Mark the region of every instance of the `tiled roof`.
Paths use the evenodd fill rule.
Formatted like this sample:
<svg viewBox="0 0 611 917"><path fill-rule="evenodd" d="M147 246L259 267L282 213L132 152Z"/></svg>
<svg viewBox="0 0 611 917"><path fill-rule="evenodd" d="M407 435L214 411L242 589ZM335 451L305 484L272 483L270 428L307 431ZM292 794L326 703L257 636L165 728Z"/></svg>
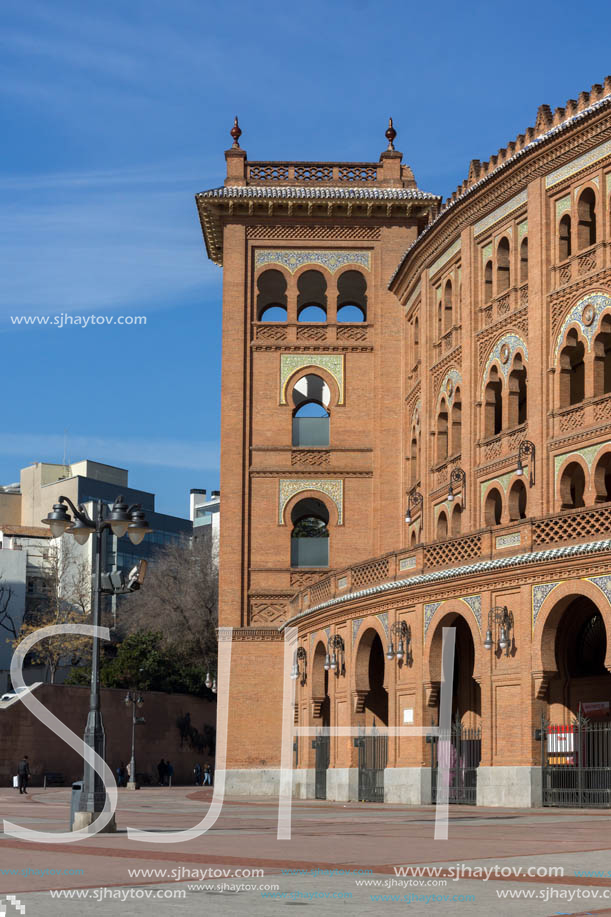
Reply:
<svg viewBox="0 0 611 917"><path fill-rule="evenodd" d="M499 559L484 561L413 576L406 579L389 582L334 598L304 611L292 617L281 626L281 630L296 621L316 611L360 598L405 588L449 580L464 576L515 567L531 565L547 561L604 552L611 550L611 539L521 554Z"/></svg>
<svg viewBox="0 0 611 917"><path fill-rule="evenodd" d="M357 187L337 187L321 186L313 187L291 186L226 186L209 190L196 195L197 199L207 200L237 198L283 199L319 199L323 200L334 199L392 200L440 200L440 196L419 190L400 188Z"/></svg>
<svg viewBox="0 0 611 917"><path fill-rule="evenodd" d="M451 209L501 172L538 146L572 127L580 121L602 108L609 106L611 102L611 95L608 95L537 137L517 152L506 159L493 170L471 185L461 194L447 202L440 211L436 218L429 223L423 231L405 252L391 278L388 285L391 286L408 254L418 245L423 237L430 233Z"/></svg>

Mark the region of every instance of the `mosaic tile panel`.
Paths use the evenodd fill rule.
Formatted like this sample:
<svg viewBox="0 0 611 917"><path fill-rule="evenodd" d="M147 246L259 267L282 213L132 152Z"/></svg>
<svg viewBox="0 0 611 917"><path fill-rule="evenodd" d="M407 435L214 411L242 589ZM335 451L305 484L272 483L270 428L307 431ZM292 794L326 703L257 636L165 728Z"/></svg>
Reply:
<svg viewBox="0 0 611 917"><path fill-rule="evenodd" d="M495 362L506 380L512 367L513 359L518 348L522 351L525 361L528 361L528 349L526 343L517 334L507 334L497 341L489 357L483 374L481 388L483 399L483 393L492 363ZM502 358L506 356L506 361Z"/></svg>
<svg viewBox="0 0 611 917"><path fill-rule="evenodd" d="M489 228L500 220L506 217L521 206L527 202L528 196L527 188L477 223L474 227L474 235L477 236Z"/></svg>
<svg viewBox="0 0 611 917"><path fill-rule="evenodd" d="M513 227L509 226L496 236L495 240L495 244L499 245L497 244L501 239L506 236L511 240L513 233Z"/></svg>
<svg viewBox="0 0 611 917"><path fill-rule="evenodd" d="M507 492L509 484L515 477L515 469L512 470L496 477L480 482L480 496L483 497L485 490L492 484L500 486L506 494ZM527 459L523 460L524 478L528 477L529 463Z"/></svg>
<svg viewBox="0 0 611 917"><path fill-rule="evenodd" d="M584 459L590 470L591 470L594 459L602 447L608 444L607 442L601 442L591 446L554 456L556 477L560 467L566 459L572 456L580 456Z"/></svg>
<svg viewBox="0 0 611 917"><path fill-rule="evenodd" d="M525 220L519 224L517 228L518 232L518 240L521 240L528 232L528 222L529 221Z"/></svg>
<svg viewBox="0 0 611 917"><path fill-rule="evenodd" d="M521 544L521 532L516 532L496 537L495 542L496 549L517 546Z"/></svg>
<svg viewBox="0 0 611 917"><path fill-rule="evenodd" d="M352 645L354 648L355 641L363 619L353 619L352 624Z"/></svg>
<svg viewBox="0 0 611 917"><path fill-rule="evenodd" d="M460 373L455 369L451 369L447 373L443 380L438 394L437 403L438 403L444 393L450 408L453 404L456 390L456 387L462 385L462 379Z"/></svg>
<svg viewBox="0 0 611 917"><path fill-rule="evenodd" d="M376 616L381 623L384 629L385 635L388 642L389 636L388 615L387 611Z"/></svg>
<svg viewBox="0 0 611 917"><path fill-rule="evenodd" d="M471 595L473 596L462 597L461 601L465 602L471 609L478 625L478 628L481 633L481 595Z"/></svg>
<svg viewBox="0 0 611 917"><path fill-rule="evenodd" d="M556 219L559 221L563 214L571 211L571 198L569 194L556 201Z"/></svg>
<svg viewBox="0 0 611 917"><path fill-rule="evenodd" d="M292 497L301 492L309 490L317 491L326 494L336 505L338 513L338 525L343 525L343 479L324 479L280 479L279 484L279 500L278 525L284 525L283 515L287 503Z"/></svg>
<svg viewBox="0 0 611 917"><path fill-rule="evenodd" d="M554 582L552 583L542 584L538 584L532 587L532 629L534 631L539 613L543 603L552 590L560 583Z"/></svg>
<svg viewBox="0 0 611 917"><path fill-rule="evenodd" d="M461 241L460 236L446 251L442 253L436 261L432 265L429 272L429 276L432 277L449 261L461 250Z"/></svg>
<svg viewBox="0 0 611 917"><path fill-rule="evenodd" d="M597 332L600 318L605 309L611 308L611 297L603 292L596 292L583 297L570 311L564 321L557 337L554 354L554 362L556 362L566 333L570 325L577 325L586 341L588 351L590 351L593 338ZM584 320L584 311L588 307L592 307L594 314L593 318L587 325Z"/></svg>
<svg viewBox="0 0 611 917"><path fill-rule="evenodd" d="M282 266L292 274L305 265L320 266L332 273L348 265L357 265L369 271L371 266L371 253L365 251L343 250L313 250L257 249L255 256L255 268L276 264Z"/></svg>
<svg viewBox="0 0 611 917"><path fill-rule="evenodd" d="M582 183L574 189L574 198L576 199L581 191L584 187L586 183ZM588 183L594 184L598 189L600 185L599 177L596 176L590 179Z"/></svg>
<svg viewBox="0 0 611 917"><path fill-rule="evenodd" d="M426 637L429 625L435 613L442 603L440 601L435 603L429 603L424 605L424 642L426 642Z"/></svg>
<svg viewBox="0 0 611 917"><path fill-rule="evenodd" d="M399 570L403 571L404 570L411 569L416 567L416 558L415 556L406 558L401 559L399 563Z"/></svg>
<svg viewBox="0 0 611 917"><path fill-rule="evenodd" d="M311 366L320 368L327 371L336 381L339 389L339 397L338 404L344 404L344 354L308 354L290 353L281 355L280 364L280 404L286 404L286 388L291 376L300 369Z"/></svg>
<svg viewBox="0 0 611 917"><path fill-rule="evenodd" d="M546 188L550 188L586 167L600 161L607 156L611 154L611 139L570 162L546 176L545 181Z"/></svg>
<svg viewBox="0 0 611 917"><path fill-rule="evenodd" d="M337 586L338 590L341 590L347 587L348 583L348 580L346 576L344 576L337 579Z"/></svg>
<svg viewBox="0 0 611 917"><path fill-rule="evenodd" d="M592 583L598 587L603 593L608 601L611 603L611 575L604 575L602 576L592 577L586 578Z"/></svg>
<svg viewBox="0 0 611 917"><path fill-rule="evenodd" d="M493 244L489 242L489 244L482 248L482 262L485 264L488 260L492 258L493 250Z"/></svg>

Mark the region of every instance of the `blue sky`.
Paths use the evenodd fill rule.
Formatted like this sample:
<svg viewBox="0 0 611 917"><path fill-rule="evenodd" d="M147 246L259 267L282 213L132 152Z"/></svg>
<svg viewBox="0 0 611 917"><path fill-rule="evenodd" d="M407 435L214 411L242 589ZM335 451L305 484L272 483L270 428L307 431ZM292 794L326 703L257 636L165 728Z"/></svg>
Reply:
<svg viewBox="0 0 611 917"><path fill-rule="evenodd" d="M0 424L0 484L17 480L19 468L35 461L62 461L65 441L69 461L88 457L130 468L130 484L156 493L159 510L186 516L190 487L217 488L220 399L221 270L207 261L193 199L193 193L222 184L232 118L237 112L244 132L240 142L252 159L376 160L383 148L388 115L394 116L397 142L422 189L448 195L465 176L471 158L486 159L534 122L539 103L556 107L603 79L611 67L608 51L611 7L598 6L595 29L568 2L460 3L371 2L210 2L206 0L107 0L38 2L3 0L0 16L0 108L4 127L0 181L0 341L4 394ZM147 326L15 327L11 315L147 315Z"/></svg>

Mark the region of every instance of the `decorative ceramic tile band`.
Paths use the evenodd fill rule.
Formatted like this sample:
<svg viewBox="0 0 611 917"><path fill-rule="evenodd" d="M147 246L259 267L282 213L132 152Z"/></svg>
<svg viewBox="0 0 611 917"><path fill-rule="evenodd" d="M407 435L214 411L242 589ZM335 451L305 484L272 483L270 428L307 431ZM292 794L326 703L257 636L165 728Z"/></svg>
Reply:
<svg viewBox="0 0 611 917"><path fill-rule="evenodd" d="M352 624L352 646L354 646L355 641L363 619L357 618L358 619L353 619Z"/></svg>
<svg viewBox="0 0 611 917"><path fill-rule="evenodd" d="M500 220L506 217L521 206L527 202L528 196L527 188L505 203L479 222L474 226L474 236L477 236L489 228Z"/></svg>
<svg viewBox="0 0 611 917"><path fill-rule="evenodd" d="M608 601L611 603L611 575L601 575L603 576L589 577L588 580L599 588L603 593Z"/></svg>
<svg viewBox="0 0 611 917"><path fill-rule="evenodd" d="M437 405L444 394L450 408L453 404L457 386L462 385L462 379L460 374L455 368L448 371L441 384L437 399Z"/></svg>
<svg viewBox="0 0 611 917"><path fill-rule="evenodd" d="M516 532L500 536L497 536L495 540L495 545L497 549L502 548L517 546L521 544L521 532Z"/></svg>
<svg viewBox="0 0 611 917"><path fill-rule="evenodd" d="M416 556L411 556L413 557L404 558L399 561L399 570L404 570L411 569L416 567Z"/></svg>
<svg viewBox="0 0 611 917"><path fill-rule="evenodd" d="M528 222L529 221L525 220L518 225L518 239L521 240L528 232Z"/></svg>
<svg viewBox="0 0 611 917"><path fill-rule="evenodd" d="M279 501L278 524L284 526L284 510L289 500L298 493L310 490L324 493L335 503L338 514L338 525L343 525L343 479L280 479L279 484Z"/></svg>
<svg viewBox="0 0 611 917"><path fill-rule="evenodd" d="M560 583L556 582L543 584L538 584L532 587L532 627L533 633L540 610L543 603L549 594Z"/></svg>
<svg viewBox="0 0 611 917"><path fill-rule="evenodd" d="M600 185L599 177L596 176L586 182L579 185L574 189L574 199L576 200L580 192L584 187L585 185L590 183L595 185L598 189Z"/></svg>
<svg viewBox="0 0 611 917"><path fill-rule="evenodd" d="M590 471L591 471L594 460L597 455L603 447L608 446L608 440L587 447L558 455L554 457L555 465L555 475L557 476L559 469L566 459L575 456L579 456L584 459Z"/></svg>
<svg viewBox="0 0 611 917"><path fill-rule="evenodd" d="M468 605L472 612L477 622L478 628L481 633L481 595L472 595L458 599ZM440 602L428 603L424 605L424 642L426 642L426 637L429 626L437 610L444 603Z"/></svg>
<svg viewBox="0 0 611 917"><path fill-rule="evenodd" d="M277 264L285 268L292 274L305 265L321 266L333 274L338 270L348 265L356 265L369 271L371 266L371 253L367 251L341 250L315 250L311 249L299 250L273 249L257 249L255 256L255 267L258 268L269 265Z"/></svg>
<svg viewBox="0 0 611 917"><path fill-rule="evenodd" d="M492 485L497 485L502 488L505 493L507 493L509 482L513 480L516 475L517 465L514 469L502 475L480 482L480 494L483 499L484 492ZM524 476L527 476L529 471L529 464L528 460L523 460Z"/></svg>
<svg viewBox="0 0 611 917"><path fill-rule="evenodd" d="M318 367L328 372L335 380L338 386L339 392L338 404L344 404L344 354L308 354L290 353L281 355L280 362L280 404L286 404L286 390L289 379L297 371L306 367Z"/></svg>
<svg viewBox="0 0 611 917"><path fill-rule="evenodd" d="M611 139L555 171L547 175L545 179L545 184L546 188L552 187L565 179L611 154Z"/></svg>
<svg viewBox="0 0 611 917"><path fill-rule="evenodd" d="M388 642L389 637L388 618L388 613L384 612L377 615L376 616L381 623L384 629L385 635Z"/></svg>
<svg viewBox="0 0 611 917"><path fill-rule="evenodd" d="M483 397L483 391L487 381L492 363L495 362L506 380L512 366L515 353L519 348L522 352L526 362L528 359L528 351L527 346L523 340L517 334L507 334L497 341L488 359L483 376L481 388Z"/></svg>
<svg viewBox="0 0 611 917"><path fill-rule="evenodd" d="M429 625L435 613L442 603L443 602L435 602L433 603L428 603L424 605L424 635L423 642L426 642L426 637Z"/></svg>
<svg viewBox="0 0 611 917"><path fill-rule="evenodd" d="M559 220L564 213L571 210L571 200L570 193L561 198L556 201L556 219Z"/></svg>
<svg viewBox="0 0 611 917"><path fill-rule="evenodd" d="M488 260L492 258L493 250L493 244L489 242L489 244L482 248L482 259L483 263L487 262Z"/></svg>
<svg viewBox="0 0 611 917"><path fill-rule="evenodd" d="M432 277L455 255L461 250L461 241L460 236L432 265L429 271L429 276Z"/></svg>
<svg viewBox="0 0 611 917"><path fill-rule="evenodd" d="M611 297L603 292L595 292L583 297L569 312L562 325L556 340L554 355L554 364L557 364L558 354L564 340L565 334L570 325L577 325L586 341L588 351L590 351L592 340L597 331L601 314L607 309L611 309Z"/></svg>
<svg viewBox="0 0 611 917"><path fill-rule="evenodd" d="M338 590L341 590L347 587L348 583L348 579L347 576L343 576L337 579L337 586Z"/></svg>

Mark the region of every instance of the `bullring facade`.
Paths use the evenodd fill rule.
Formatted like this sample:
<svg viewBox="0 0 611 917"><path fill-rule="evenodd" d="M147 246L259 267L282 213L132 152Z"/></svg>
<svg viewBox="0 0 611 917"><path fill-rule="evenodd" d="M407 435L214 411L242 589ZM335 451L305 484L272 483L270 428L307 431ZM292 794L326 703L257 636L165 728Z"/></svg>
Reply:
<svg viewBox="0 0 611 917"><path fill-rule="evenodd" d="M456 627L450 801L489 804L610 805L611 581L611 78L553 112L541 105L534 125L485 163L473 160L466 180L446 202L418 188L411 170L394 147L394 127L378 162L251 162L240 146L236 119L224 186L196 195L208 255L224 268L221 476L227 522L221 533L219 624L233 628L227 776L228 791L275 793L279 782L284 628L297 626L295 724L319 729L321 738L294 742L294 785L298 795L426 803L435 797L438 744L423 737L375 736L375 727L437 724L439 709L442 629ZM324 733L327 726L363 727L363 741Z"/></svg>

